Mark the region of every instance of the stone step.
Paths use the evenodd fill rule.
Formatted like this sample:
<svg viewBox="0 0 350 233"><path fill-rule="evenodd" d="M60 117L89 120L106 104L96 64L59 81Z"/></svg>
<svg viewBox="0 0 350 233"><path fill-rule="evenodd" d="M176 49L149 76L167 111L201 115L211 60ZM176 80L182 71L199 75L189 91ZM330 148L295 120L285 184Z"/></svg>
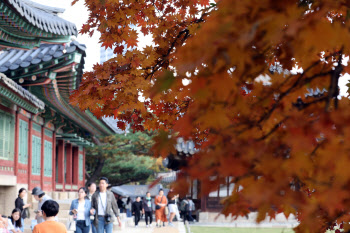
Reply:
<svg viewBox="0 0 350 233"><path fill-rule="evenodd" d="M60 211L66 210L70 210L71 202L69 203L62 203L58 202Z"/></svg>
<svg viewBox="0 0 350 233"><path fill-rule="evenodd" d="M70 207L72 200L58 200L57 203L59 204L60 210L69 210L70 208ZM38 208L38 202L34 202L36 203L32 203L32 207L30 207L30 209L34 209L33 210Z"/></svg>
<svg viewBox="0 0 350 233"><path fill-rule="evenodd" d="M68 218L69 214L69 210L60 210L57 216L59 219L62 218Z"/></svg>

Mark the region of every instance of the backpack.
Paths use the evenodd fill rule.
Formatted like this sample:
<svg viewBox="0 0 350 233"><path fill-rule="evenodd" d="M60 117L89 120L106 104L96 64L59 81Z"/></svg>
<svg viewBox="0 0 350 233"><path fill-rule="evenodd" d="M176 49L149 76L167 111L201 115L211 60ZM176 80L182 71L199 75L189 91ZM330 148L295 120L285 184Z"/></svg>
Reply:
<svg viewBox="0 0 350 233"><path fill-rule="evenodd" d="M181 211L188 211L188 201L187 200L183 200L181 203L180 208Z"/></svg>

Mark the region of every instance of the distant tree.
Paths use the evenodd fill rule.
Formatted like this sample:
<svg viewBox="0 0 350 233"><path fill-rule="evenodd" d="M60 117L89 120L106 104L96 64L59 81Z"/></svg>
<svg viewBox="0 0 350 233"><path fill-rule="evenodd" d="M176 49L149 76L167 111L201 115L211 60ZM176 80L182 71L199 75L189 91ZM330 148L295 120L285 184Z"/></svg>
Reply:
<svg viewBox="0 0 350 233"><path fill-rule="evenodd" d="M112 186L126 184L132 182L145 182L149 177L153 175L154 171L153 169L155 162L156 164L156 159L152 157L146 156L139 156L132 154L128 154L124 155L118 155L107 159L100 176L107 176Z"/></svg>
<svg viewBox="0 0 350 233"><path fill-rule="evenodd" d="M143 180L142 174L147 178L152 172L148 171L146 172L147 169L155 166L156 159L152 158L151 157L150 149L154 144L152 139L153 133L137 132L136 133L118 134L97 139L99 145L87 149L86 159L87 167L87 183L94 182L103 174L104 174L113 180L111 181L117 183L122 179L136 181L140 176Z"/></svg>

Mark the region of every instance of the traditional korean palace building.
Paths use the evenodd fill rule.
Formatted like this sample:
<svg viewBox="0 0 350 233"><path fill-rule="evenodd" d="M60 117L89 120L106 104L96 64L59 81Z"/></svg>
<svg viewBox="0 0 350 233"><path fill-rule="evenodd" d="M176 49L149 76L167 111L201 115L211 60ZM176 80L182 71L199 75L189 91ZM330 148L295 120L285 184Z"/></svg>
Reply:
<svg viewBox="0 0 350 233"><path fill-rule="evenodd" d="M0 206L1 214L8 214L12 209L19 188L24 187L30 191L33 187L38 186L54 197L63 193L76 192L78 188L85 185L85 148L94 145L91 137L95 137L113 134L112 126L106 121L97 119L88 111L83 112L69 104L69 96L72 91L78 88L81 80L84 66L85 46L75 41L71 41L71 36L77 35L77 29L74 24L61 18L56 14L63 13L63 9L45 6L26 0L0 0Z"/></svg>

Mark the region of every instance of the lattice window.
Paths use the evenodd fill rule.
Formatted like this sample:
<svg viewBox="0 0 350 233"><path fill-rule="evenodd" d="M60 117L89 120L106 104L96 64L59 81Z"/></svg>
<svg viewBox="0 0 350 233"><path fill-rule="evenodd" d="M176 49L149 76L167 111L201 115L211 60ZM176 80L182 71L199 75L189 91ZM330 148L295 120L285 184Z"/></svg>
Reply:
<svg viewBox="0 0 350 233"><path fill-rule="evenodd" d="M15 137L14 139L15 127L15 120L14 116L11 115L4 112L0 112L0 159L9 160L13 160L14 158L14 145Z"/></svg>

